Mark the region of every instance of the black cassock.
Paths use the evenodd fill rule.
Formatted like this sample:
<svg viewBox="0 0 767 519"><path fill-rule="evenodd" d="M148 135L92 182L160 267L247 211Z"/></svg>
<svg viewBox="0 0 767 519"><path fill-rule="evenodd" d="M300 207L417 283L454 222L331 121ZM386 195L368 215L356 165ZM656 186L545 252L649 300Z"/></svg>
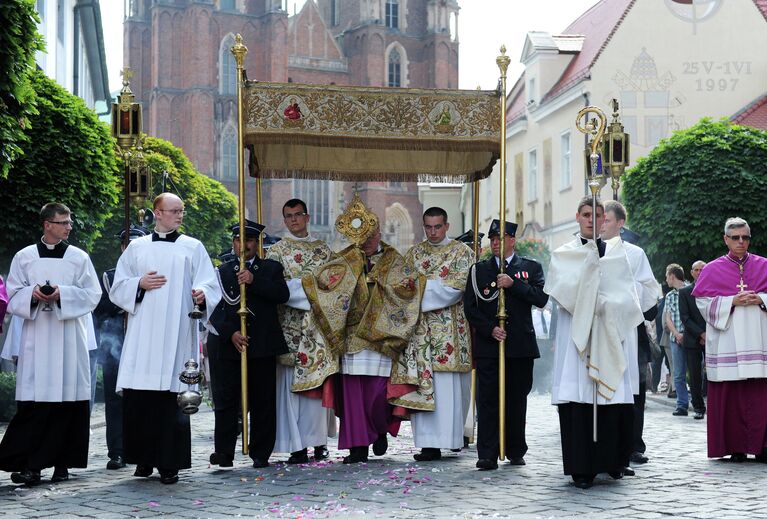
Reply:
<svg viewBox="0 0 767 519"><path fill-rule="evenodd" d="M526 400L532 387L533 361L540 356L531 315L532 306L544 307L549 297L543 292L544 280L542 266L535 261L514 254L504 272L515 280L513 285L505 290L506 326L507 337L505 343L506 369L506 457L511 458L522 458L528 450L525 438ZM478 431L477 450L479 459L497 459L499 451L498 355L498 341L492 337L492 331L498 324L497 312L498 306L496 280L499 270L497 259L493 257L474 265L469 273L464 296L464 308L466 316L474 331L474 342L473 355L476 363Z"/></svg>
<svg viewBox="0 0 767 519"><path fill-rule="evenodd" d="M248 398L250 417L249 453L251 458L267 461L274 447L276 432L276 356L289 352L278 318L277 306L289 300L289 291L284 277L282 265L272 260L263 260L256 257L248 268L254 277L252 284L246 285L247 333L249 340L247 352L248 366ZM210 322L215 331L210 332L207 343L215 417L215 451L221 455L233 458L238 431L238 414L240 409L241 373L241 355L231 341L232 334L240 330L240 317L237 313L240 306L240 289L237 279L239 260L233 260L223 264L217 268L223 296L211 317Z"/></svg>

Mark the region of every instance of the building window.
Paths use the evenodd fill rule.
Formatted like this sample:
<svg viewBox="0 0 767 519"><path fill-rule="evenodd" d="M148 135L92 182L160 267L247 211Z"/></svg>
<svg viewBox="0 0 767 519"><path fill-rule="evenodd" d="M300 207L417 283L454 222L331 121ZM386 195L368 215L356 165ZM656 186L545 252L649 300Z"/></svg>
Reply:
<svg viewBox="0 0 767 519"><path fill-rule="evenodd" d="M569 131L561 134L560 141L560 152L561 156L560 165L560 189L565 189L571 187L572 181L571 154L571 135Z"/></svg>
<svg viewBox="0 0 767 519"><path fill-rule="evenodd" d="M399 8L398 0L386 0L385 13L385 18L386 26L394 29L398 28Z"/></svg>
<svg viewBox="0 0 767 519"><path fill-rule="evenodd" d="M401 56L397 49L392 49L389 54L388 67L388 78L387 87L402 87L401 76Z"/></svg>
<svg viewBox="0 0 767 519"><path fill-rule="evenodd" d="M533 149L528 152L528 185L527 194L528 202L534 202L537 198L537 171L538 167L537 158L537 150Z"/></svg>
<svg viewBox="0 0 767 519"><path fill-rule="evenodd" d="M219 9L223 11L235 11L236 9L236 0L219 0Z"/></svg>
<svg viewBox="0 0 767 519"><path fill-rule="evenodd" d="M221 179L231 181L237 179L237 132L232 126L228 126L224 131L221 141L221 154L220 173Z"/></svg>
<svg viewBox="0 0 767 519"><path fill-rule="evenodd" d="M293 189L294 197L302 200L306 203L308 212L311 216L311 221L314 226L326 227L330 225L331 218L330 213L330 182L326 180L294 180Z"/></svg>
<svg viewBox="0 0 767 519"><path fill-rule="evenodd" d="M536 83L535 78L530 78L527 83L527 105L534 104L536 101Z"/></svg>
<svg viewBox="0 0 767 519"><path fill-rule="evenodd" d="M230 48L234 47L235 41L231 34L226 36L221 45L219 55L219 90L222 95L234 95L236 92L236 63Z"/></svg>
<svg viewBox="0 0 767 519"><path fill-rule="evenodd" d="M338 0L330 0L330 16L331 26L336 27L340 22L339 17Z"/></svg>

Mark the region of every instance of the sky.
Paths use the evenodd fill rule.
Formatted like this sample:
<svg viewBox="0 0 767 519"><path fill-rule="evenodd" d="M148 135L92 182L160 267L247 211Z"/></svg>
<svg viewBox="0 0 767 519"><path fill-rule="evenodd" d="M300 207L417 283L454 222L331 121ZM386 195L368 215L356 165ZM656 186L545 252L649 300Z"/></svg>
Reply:
<svg viewBox="0 0 767 519"><path fill-rule="evenodd" d="M458 20L459 54L459 88L473 89L479 86L483 89L495 89L500 73L495 61L501 45L505 45L511 62L508 72L507 88L510 89L524 68L519 62L527 31L545 31L557 35L585 11L595 4L597 0L474 0L459 0L460 10ZM120 73L123 61L123 33L122 28L124 0L100 0L101 7L110 86L111 91L119 90L121 83ZM290 0L289 5L290 14L301 8L306 0Z"/></svg>

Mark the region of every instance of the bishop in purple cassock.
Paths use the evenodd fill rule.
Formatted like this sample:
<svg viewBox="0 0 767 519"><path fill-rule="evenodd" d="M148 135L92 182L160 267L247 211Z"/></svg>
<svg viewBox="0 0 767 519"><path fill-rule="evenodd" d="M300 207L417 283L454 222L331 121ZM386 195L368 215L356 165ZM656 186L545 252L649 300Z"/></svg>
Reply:
<svg viewBox="0 0 767 519"><path fill-rule="evenodd" d="M748 223L740 218L731 218L726 221L724 240L729 249L727 254L707 264L700 275L692 294L706 322L706 365L708 381L708 456L719 458L730 454L732 461L744 461L749 453L756 455L758 461L767 462L767 259L748 252L751 237Z"/></svg>

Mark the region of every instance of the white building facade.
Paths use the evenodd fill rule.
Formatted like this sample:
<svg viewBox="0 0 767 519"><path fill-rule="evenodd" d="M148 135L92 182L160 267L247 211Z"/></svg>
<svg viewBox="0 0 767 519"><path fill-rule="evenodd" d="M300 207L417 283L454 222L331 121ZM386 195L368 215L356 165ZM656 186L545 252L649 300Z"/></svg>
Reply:
<svg viewBox="0 0 767 519"><path fill-rule="evenodd" d="M571 239L578 228L574 220L578 199L588 194L584 164L585 137L575 126L576 113L586 105L599 105L610 119L610 101L617 98L625 131L631 135L631 164L651 151L657 143L675 130L688 127L705 117L732 118L764 95L767 88L767 63L762 54L767 45L767 2L760 0L709 0L677 1L601 0L559 35L537 32L528 32L520 58L526 69L508 96L507 163L507 218L520 226L519 236L543 239L552 249ZM490 179L483 181L480 190L480 228L485 228L491 219L498 218L498 164ZM471 185L462 189L462 204L467 229L471 224ZM601 192L602 199L613 198L609 184Z"/></svg>
<svg viewBox="0 0 767 519"><path fill-rule="evenodd" d="M111 100L109 90L100 6L98 0L36 0L36 6L41 22L37 29L44 37L46 44L46 51L36 53L36 65L47 75L72 93L82 98L87 105L101 115L109 111Z"/></svg>

